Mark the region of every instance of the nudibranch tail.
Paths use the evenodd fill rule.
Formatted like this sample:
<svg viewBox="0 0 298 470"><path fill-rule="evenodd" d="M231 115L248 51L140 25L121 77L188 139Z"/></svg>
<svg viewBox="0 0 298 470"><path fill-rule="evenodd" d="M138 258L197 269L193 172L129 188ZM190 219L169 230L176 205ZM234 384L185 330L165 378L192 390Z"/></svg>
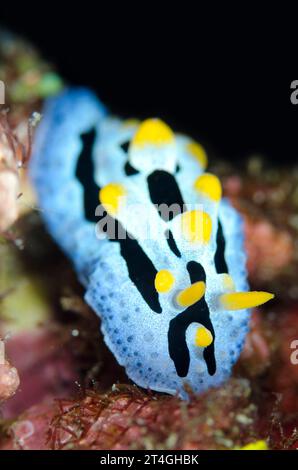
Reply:
<svg viewBox="0 0 298 470"><path fill-rule="evenodd" d="M132 380L143 387L187 397L186 384L198 393L218 385L230 376L232 367L240 354L248 329L250 309L273 298L272 294L261 292L248 292L241 218L222 195L222 189L218 176L204 172L208 162L206 151L200 144L185 136L174 133L167 124L156 118L143 121L122 121L110 116L94 95L85 89L69 89L46 103L34 147L30 171L44 219L51 234L73 262L80 279L86 288L85 299L101 318L101 326L106 343Z"/></svg>

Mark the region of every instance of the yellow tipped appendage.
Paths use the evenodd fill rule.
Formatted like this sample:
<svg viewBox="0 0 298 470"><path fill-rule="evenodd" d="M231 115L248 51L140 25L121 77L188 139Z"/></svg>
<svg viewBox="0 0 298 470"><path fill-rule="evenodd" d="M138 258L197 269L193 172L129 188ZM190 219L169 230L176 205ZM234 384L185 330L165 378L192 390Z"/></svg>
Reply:
<svg viewBox="0 0 298 470"><path fill-rule="evenodd" d="M205 294L206 286L204 282L200 281L198 281L185 289L179 293L176 297L176 301L179 306L182 307L188 307L194 304L200 300L204 295Z"/></svg>
<svg viewBox="0 0 298 470"><path fill-rule="evenodd" d="M141 148L147 145L156 146L165 145L174 142L175 138L174 134L168 125L159 119L147 119L140 124L132 140L131 145L133 147Z"/></svg>
<svg viewBox="0 0 298 470"><path fill-rule="evenodd" d="M195 338L195 345L198 347L204 348L209 346L213 341L213 337L210 331L206 328L202 326L197 328Z"/></svg>
<svg viewBox="0 0 298 470"><path fill-rule="evenodd" d="M114 216L118 211L121 202L126 195L126 190L124 186L120 184L116 183L110 183L102 188L99 193L99 199L101 203L109 214Z"/></svg>
<svg viewBox="0 0 298 470"><path fill-rule="evenodd" d="M216 202L220 201L222 194L222 189L221 184L218 178L214 174L206 173L197 178L194 184L194 188L199 194L204 196Z"/></svg>
<svg viewBox="0 0 298 470"><path fill-rule="evenodd" d="M187 145L186 149L191 155L197 159L200 164L201 168L205 170L208 164L208 160L207 155L203 147L198 143L194 141L192 142L191 142Z"/></svg>
<svg viewBox="0 0 298 470"><path fill-rule="evenodd" d="M220 296L220 303L223 308L227 310L239 310L257 307L265 303L274 298L274 294L269 293L265 292L260 292L254 291L256 292L240 292L230 293L224 294Z"/></svg>
<svg viewBox="0 0 298 470"><path fill-rule="evenodd" d="M166 270L161 270L156 274L155 281L155 288L157 292L161 293L165 293L169 292L172 288L175 282L175 279L173 275L170 271Z"/></svg>
<svg viewBox="0 0 298 470"><path fill-rule="evenodd" d="M195 243L207 243L210 241L212 230L212 221L209 215L205 212L198 210L194 210L183 213L181 217L181 227L183 235L188 242Z"/></svg>

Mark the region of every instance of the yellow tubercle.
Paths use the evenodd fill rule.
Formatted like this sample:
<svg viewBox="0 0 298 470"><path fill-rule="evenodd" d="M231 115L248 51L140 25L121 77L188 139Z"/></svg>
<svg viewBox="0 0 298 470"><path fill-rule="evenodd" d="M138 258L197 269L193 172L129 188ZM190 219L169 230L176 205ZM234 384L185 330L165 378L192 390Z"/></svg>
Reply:
<svg viewBox="0 0 298 470"><path fill-rule="evenodd" d="M179 293L176 297L176 301L179 306L184 307L188 307L194 304L200 300L204 295L205 294L206 286L204 282L200 281L198 281L185 289Z"/></svg>
<svg viewBox="0 0 298 470"><path fill-rule="evenodd" d="M124 186L118 183L110 183L102 188L99 193L99 199L101 203L109 214L114 216L118 211L121 202L126 195L127 194L126 190Z"/></svg>
<svg viewBox="0 0 298 470"><path fill-rule="evenodd" d="M213 337L211 333L207 328L203 327L198 327L196 332L195 339L195 344L197 347L201 347L204 348L209 346L213 341Z"/></svg>
<svg viewBox="0 0 298 470"><path fill-rule="evenodd" d="M155 288L157 292L161 293L165 293L169 292L172 288L175 282L175 279L173 275L170 271L166 270L161 270L156 274L155 281Z"/></svg>
<svg viewBox="0 0 298 470"><path fill-rule="evenodd" d="M220 296L220 303L223 308L227 310L238 310L252 308L259 306L265 303L274 298L274 294L269 293L265 292L260 292L254 291L256 292L240 292L230 293L224 294Z"/></svg>
<svg viewBox="0 0 298 470"><path fill-rule="evenodd" d="M258 440L258 441L251 443L248 444L240 448L234 449L237 450L269 450L268 446L265 440Z"/></svg>
<svg viewBox="0 0 298 470"><path fill-rule="evenodd" d="M189 153L197 159L200 164L201 168L205 170L208 164L208 160L206 152L202 146L202 145L194 141L189 143L188 143L186 148Z"/></svg>
<svg viewBox="0 0 298 470"><path fill-rule="evenodd" d="M209 173L205 173L196 179L194 184L194 188L198 193L211 199L216 202L220 201L222 194L222 189L221 184L218 178L214 175Z"/></svg>
<svg viewBox="0 0 298 470"><path fill-rule="evenodd" d="M210 216L205 212L198 210L194 210L183 213L181 217L181 227L183 235L188 242L195 243L207 243L210 241L212 230L212 221Z"/></svg>
<svg viewBox="0 0 298 470"><path fill-rule="evenodd" d="M174 142L175 138L174 134L168 125L159 119L147 119L140 124L131 142L131 146L136 147L143 147L146 145L150 145L157 146L169 144Z"/></svg>

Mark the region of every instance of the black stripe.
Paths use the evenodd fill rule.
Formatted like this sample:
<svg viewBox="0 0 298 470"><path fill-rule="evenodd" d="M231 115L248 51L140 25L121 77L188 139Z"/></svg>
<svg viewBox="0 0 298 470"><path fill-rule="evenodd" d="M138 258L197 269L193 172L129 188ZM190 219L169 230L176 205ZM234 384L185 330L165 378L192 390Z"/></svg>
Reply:
<svg viewBox="0 0 298 470"><path fill-rule="evenodd" d="M120 145L120 146L125 153L128 153L129 145L130 145L130 141L129 140L124 142Z"/></svg>
<svg viewBox="0 0 298 470"><path fill-rule="evenodd" d="M132 176L139 173L133 166L131 166L129 162L126 162L124 168L124 169L126 176Z"/></svg>
<svg viewBox="0 0 298 470"><path fill-rule="evenodd" d="M126 176L132 176L139 173L128 161L125 164L124 169ZM129 149L130 142L129 140L124 142L120 145L120 146L123 151L127 154Z"/></svg>
<svg viewBox="0 0 298 470"><path fill-rule="evenodd" d="M176 256L180 258L181 257L181 253L178 248L176 242L172 233L172 231L168 230L166 230L165 235L168 245L171 250Z"/></svg>
<svg viewBox="0 0 298 470"><path fill-rule="evenodd" d="M79 155L75 175L84 188L84 209L86 218L88 221L96 223L98 219L95 215L95 210L99 203L99 189L94 179L94 173L93 150L96 137L96 129L92 127L88 132L81 134L82 149Z"/></svg>
<svg viewBox="0 0 298 470"><path fill-rule="evenodd" d="M189 273L191 284L201 281L206 283L206 275L205 271L203 267L200 263L194 261L190 261L187 265L187 269Z"/></svg>
<svg viewBox="0 0 298 470"><path fill-rule="evenodd" d="M165 205L169 208L174 205L176 205L175 213L170 213L166 212L164 215L163 211L159 210L159 215L166 221L171 220L177 215L184 211L184 202L178 185L176 180L174 176L168 172L161 170L156 170L148 176L147 180L148 184L149 192L152 203L158 206Z"/></svg>
<svg viewBox="0 0 298 470"><path fill-rule="evenodd" d="M218 221L218 225L216 241L217 245L216 252L214 258L215 265L217 273L219 274L224 273L228 273L228 268L225 257L225 250L226 244L223 232L222 224L221 223L219 219Z"/></svg>
<svg viewBox="0 0 298 470"><path fill-rule="evenodd" d="M162 309L159 302L159 296L155 288L154 282L157 272L157 271L149 257L145 253L137 241L132 235L128 233L120 222L109 215L105 212L103 216L99 217L98 223L101 230L107 234L111 242L118 242L120 245L120 253L126 263L128 271L129 277L138 290L149 307L156 313L161 313ZM109 234L107 227L112 227L113 231Z"/></svg>
<svg viewBox="0 0 298 470"><path fill-rule="evenodd" d="M121 254L126 262L130 279L135 285L150 308L157 313L161 313L162 311L159 301L159 297L154 285L154 282L157 271L153 264L144 252L136 240L128 238L129 234L127 236L124 240L119 240Z"/></svg>
<svg viewBox="0 0 298 470"><path fill-rule="evenodd" d="M171 320L168 333L169 351L170 356L174 363L178 376L182 377L186 377L189 370L190 360L190 356L186 340L186 331L190 324L196 322L201 324L207 328L212 334L214 339L215 337L213 326L209 316L210 314L209 309L204 297L200 301L186 309ZM202 281L206 282L206 275L204 269L199 263L193 261L188 263L187 267L190 277L191 283ZM216 365L214 351L214 340L211 345L204 349L203 355L210 375L214 375L216 371Z"/></svg>

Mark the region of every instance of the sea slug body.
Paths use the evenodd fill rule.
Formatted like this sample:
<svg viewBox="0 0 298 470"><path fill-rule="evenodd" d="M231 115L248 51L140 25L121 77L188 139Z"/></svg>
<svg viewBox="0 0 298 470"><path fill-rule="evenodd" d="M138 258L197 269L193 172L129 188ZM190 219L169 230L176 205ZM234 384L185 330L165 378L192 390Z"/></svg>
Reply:
<svg viewBox="0 0 298 470"><path fill-rule="evenodd" d="M190 138L176 134L160 119L149 119L140 123L136 121L122 121L110 116L93 93L83 88L70 88L45 103L42 121L37 131L30 167L30 173L37 192L40 207L49 232L72 261L80 279L86 289L85 299L100 317L105 342L133 381L142 387L187 397L186 384L197 393L220 384L230 376L232 367L240 354L248 329L251 308L270 300L274 295L263 292L248 292L243 245L242 220L238 214L222 196L220 182L216 176L206 172L207 158L204 149Z"/></svg>

